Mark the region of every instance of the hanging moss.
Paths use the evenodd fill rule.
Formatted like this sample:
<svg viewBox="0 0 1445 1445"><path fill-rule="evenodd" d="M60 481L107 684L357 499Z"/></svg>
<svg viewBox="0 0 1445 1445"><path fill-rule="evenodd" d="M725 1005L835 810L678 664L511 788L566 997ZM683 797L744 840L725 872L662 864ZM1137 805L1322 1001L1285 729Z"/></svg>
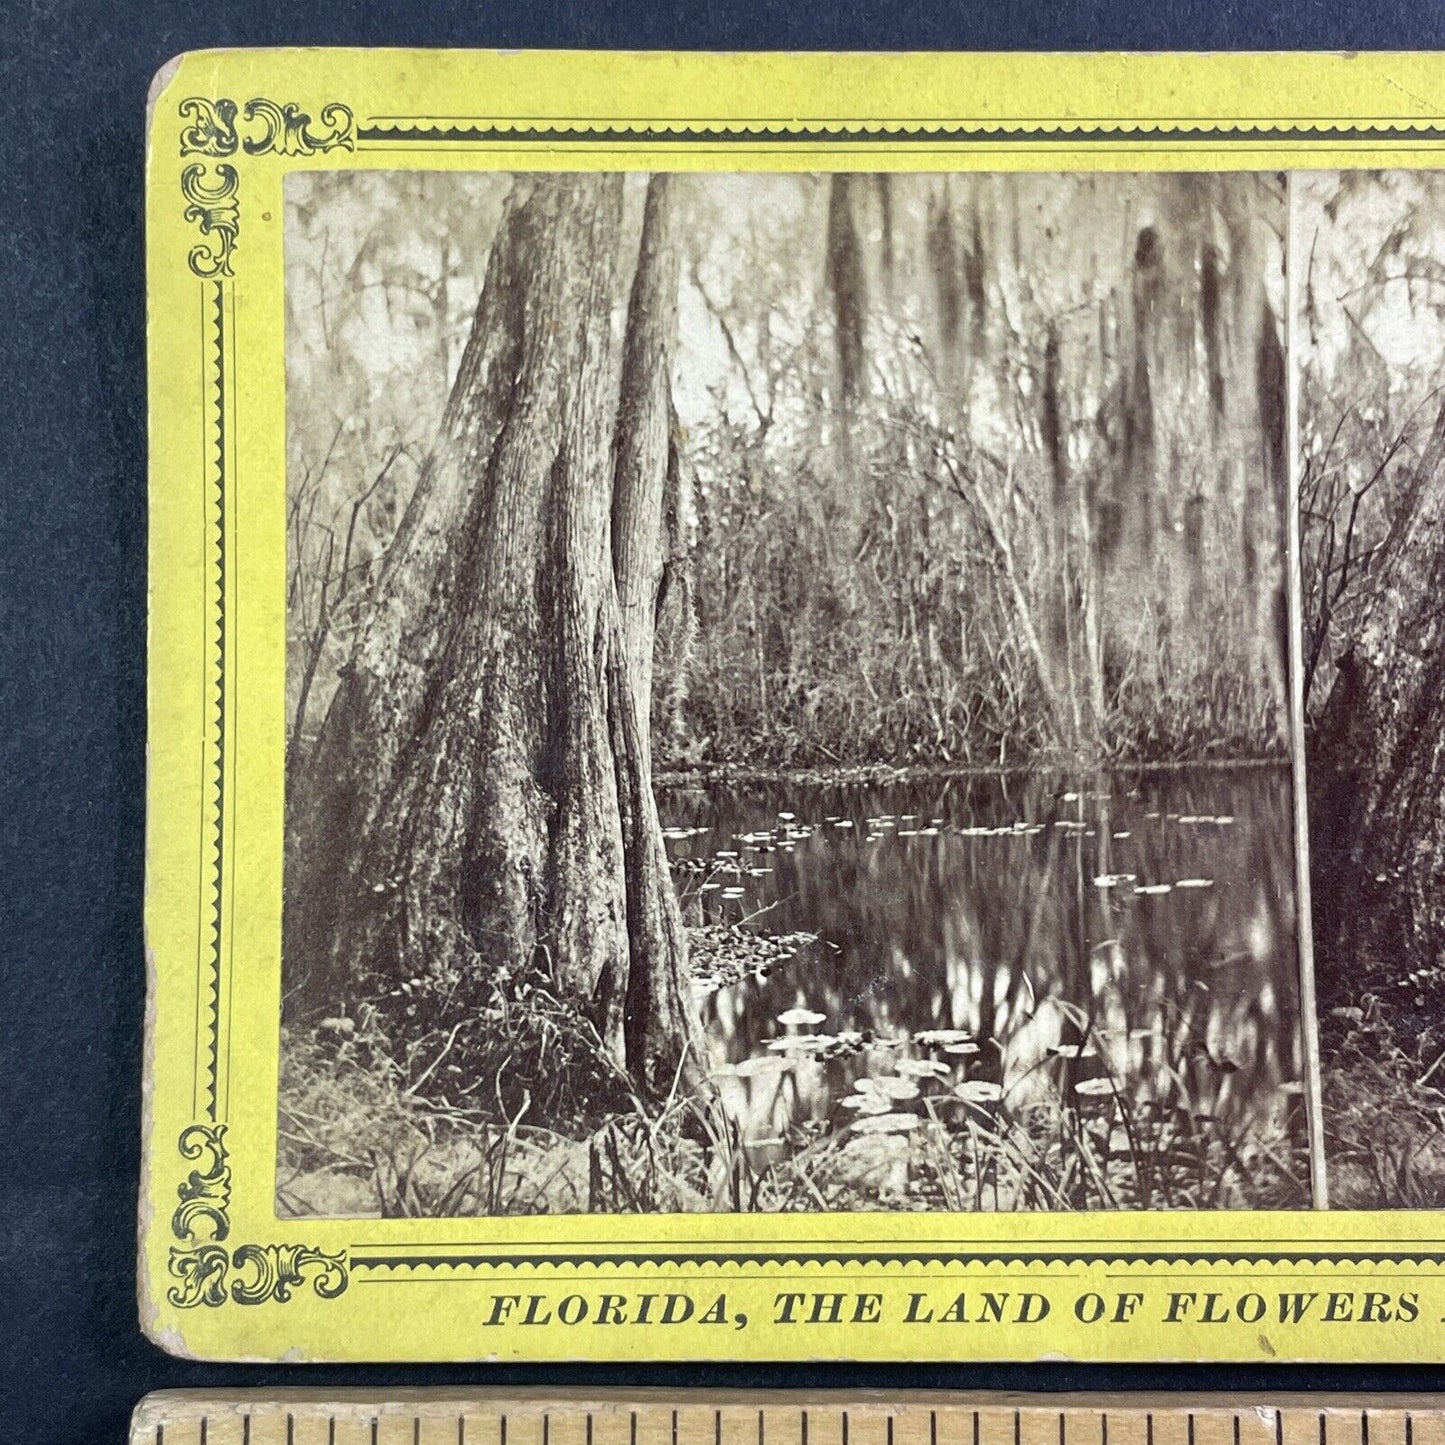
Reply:
<svg viewBox="0 0 1445 1445"><path fill-rule="evenodd" d="M891 285L894 265L894 230L892 178L888 173L877 173L874 178L875 187L880 213L882 268L885 282Z"/></svg>
<svg viewBox="0 0 1445 1445"><path fill-rule="evenodd" d="M1222 357L1221 282L1221 259L1217 248L1207 241L1201 249L1200 264L1200 315L1207 363L1212 425L1216 430L1224 412L1224 379Z"/></svg>
<svg viewBox="0 0 1445 1445"><path fill-rule="evenodd" d="M1042 439L1049 462L1055 508L1061 510L1066 502L1066 466L1060 398L1060 344L1057 324L1051 321L1048 328L1045 350L1040 425Z"/></svg>
<svg viewBox="0 0 1445 1445"><path fill-rule="evenodd" d="M867 287L852 200L852 178L836 173L831 181L828 220L827 271L834 309L836 353L843 401L847 404L856 398L861 388L863 365L863 334L867 300Z"/></svg>
<svg viewBox="0 0 1445 1445"><path fill-rule="evenodd" d="M927 249L938 308L938 325L945 357L951 362L957 350L963 303L952 209L948 197L930 197L927 227Z"/></svg>

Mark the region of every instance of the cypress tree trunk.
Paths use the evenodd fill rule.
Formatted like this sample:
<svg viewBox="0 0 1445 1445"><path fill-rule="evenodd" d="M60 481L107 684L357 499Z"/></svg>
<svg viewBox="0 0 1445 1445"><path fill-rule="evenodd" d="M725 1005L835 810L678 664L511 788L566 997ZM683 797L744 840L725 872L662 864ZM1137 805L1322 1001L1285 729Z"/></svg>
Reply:
<svg viewBox="0 0 1445 1445"><path fill-rule="evenodd" d="M668 1088L686 1053L694 1026L685 1004L686 951L649 780L646 703L652 631L633 614L658 566L676 263L665 207L651 201L629 315L620 414L611 323L622 215L622 180L615 176L554 176L526 182L505 213L442 430L382 572L378 606L347 668L303 778L296 780L288 834L284 951L293 1013L334 1007L418 976L466 985L538 968L590 1014L610 1052L652 1093Z"/></svg>
<svg viewBox="0 0 1445 1445"><path fill-rule="evenodd" d="M1352 647L1343 656L1313 739L1310 758L1311 852L1317 929L1326 991L1344 998L1375 971L1401 977L1411 970L1437 968L1445 961L1445 605L1445 409L1443 405L1381 551L1373 604Z"/></svg>

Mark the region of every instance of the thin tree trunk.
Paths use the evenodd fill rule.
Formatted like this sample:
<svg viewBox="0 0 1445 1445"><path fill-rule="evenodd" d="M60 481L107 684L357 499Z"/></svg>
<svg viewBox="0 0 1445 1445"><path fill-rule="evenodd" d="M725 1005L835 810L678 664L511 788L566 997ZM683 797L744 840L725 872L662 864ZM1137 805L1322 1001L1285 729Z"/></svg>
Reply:
<svg viewBox="0 0 1445 1445"><path fill-rule="evenodd" d="M665 1095L682 1072L691 1081L700 1064L682 981L686 976L687 944L652 791L650 733L654 634L665 553L664 518L668 477L679 466L673 448L670 370L675 337L680 255L679 221L669 176L655 175L649 180L638 263L630 296L620 392L611 517L612 563L616 596L614 644L609 679L609 715L626 866L626 895L631 967L624 1022L626 1054L635 1076L652 1095Z"/></svg>

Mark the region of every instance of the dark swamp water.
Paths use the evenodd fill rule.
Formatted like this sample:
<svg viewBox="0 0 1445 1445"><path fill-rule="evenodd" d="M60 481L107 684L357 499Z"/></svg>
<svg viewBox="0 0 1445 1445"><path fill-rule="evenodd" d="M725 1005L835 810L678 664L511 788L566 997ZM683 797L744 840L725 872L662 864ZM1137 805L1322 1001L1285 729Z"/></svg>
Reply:
<svg viewBox="0 0 1445 1445"><path fill-rule="evenodd" d="M858 1187L841 1202L861 1207L1044 1208L1305 1207L1308 1193L1299 1023L1290 776L1281 767L1131 773L982 775L857 785L734 782L659 790L660 808L688 923L740 929L745 946L700 957L698 985L719 1093L753 1168L819 1159ZM818 936L790 954L767 940L800 932Z"/></svg>

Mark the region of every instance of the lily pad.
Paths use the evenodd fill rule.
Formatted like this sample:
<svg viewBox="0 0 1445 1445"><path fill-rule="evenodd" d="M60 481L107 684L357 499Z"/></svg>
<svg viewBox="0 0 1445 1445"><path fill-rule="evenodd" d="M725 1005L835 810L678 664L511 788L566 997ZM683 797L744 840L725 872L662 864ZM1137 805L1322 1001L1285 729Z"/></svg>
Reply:
<svg viewBox="0 0 1445 1445"><path fill-rule="evenodd" d="M794 1061L776 1054L767 1054L748 1058L740 1061L729 1068L718 1072L744 1078L787 1072L794 1067Z"/></svg>
<svg viewBox="0 0 1445 1445"><path fill-rule="evenodd" d="M824 1022L827 1014L817 1012L800 1006L789 1009L777 1016L777 1021L788 1027L809 1026Z"/></svg>
<svg viewBox="0 0 1445 1445"><path fill-rule="evenodd" d="M871 1134L902 1133L916 1129L922 1121L914 1114L889 1113L878 1115L874 1115L857 1120L852 1126L856 1133Z"/></svg>
<svg viewBox="0 0 1445 1445"><path fill-rule="evenodd" d="M1000 1101L1003 1091L999 1084L983 1080L969 1080L956 1085L952 1091L954 1095L970 1103L987 1103Z"/></svg>
<svg viewBox="0 0 1445 1445"><path fill-rule="evenodd" d="M810 1034L806 1035L789 1035L770 1040L767 1047L773 1052L820 1052L834 1045L837 1041L836 1036L821 1034Z"/></svg>
<svg viewBox="0 0 1445 1445"><path fill-rule="evenodd" d="M1114 1092L1114 1087L1109 1077L1102 1076L1094 1078L1080 1080L1074 1086L1075 1092L1086 1097L1098 1097L1111 1096Z"/></svg>
<svg viewBox="0 0 1445 1445"><path fill-rule="evenodd" d="M884 1115L891 1111L892 1103L879 1095L854 1093L839 1100L839 1107L867 1115Z"/></svg>
<svg viewBox="0 0 1445 1445"><path fill-rule="evenodd" d="M1059 1058L1089 1058L1097 1056L1097 1049L1091 1044L1083 1044L1072 1043L1055 1045L1048 1051Z"/></svg>
<svg viewBox="0 0 1445 1445"><path fill-rule="evenodd" d="M913 1042L926 1046L958 1044L971 1041L972 1037L967 1031L958 1029L930 1029L919 1031L913 1035Z"/></svg>
<svg viewBox="0 0 1445 1445"><path fill-rule="evenodd" d="M919 1097L918 1085L909 1079L893 1075L858 1079L854 1086L856 1091L867 1094L872 1094L898 1101L910 1100Z"/></svg>
<svg viewBox="0 0 1445 1445"><path fill-rule="evenodd" d="M937 1061L914 1059L900 1059L895 1065L896 1074L912 1079L947 1077L950 1071L947 1066Z"/></svg>

